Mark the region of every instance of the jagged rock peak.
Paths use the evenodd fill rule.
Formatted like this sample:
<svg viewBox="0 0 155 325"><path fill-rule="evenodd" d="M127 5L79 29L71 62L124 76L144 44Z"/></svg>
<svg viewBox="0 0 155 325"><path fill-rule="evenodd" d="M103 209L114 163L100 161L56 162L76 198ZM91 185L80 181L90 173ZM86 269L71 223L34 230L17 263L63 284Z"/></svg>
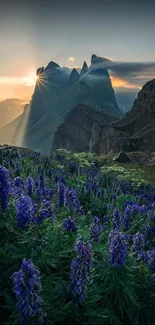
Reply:
<svg viewBox="0 0 155 325"><path fill-rule="evenodd" d="M88 70L88 66L86 62L84 61L80 74L80 76L84 75Z"/></svg>
<svg viewBox="0 0 155 325"><path fill-rule="evenodd" d="M93 64L100 63L104 63L111 62L111 59L107 58L109 57L104 57L96 56L94 53L91 58L91 66Z"/></svg>
<svg viewBox="0 0 155 325"><path fill-rule="evenodd" d="M91 65L94 61L95 59L96 61L97 56L94 54L92 54L91 61Z"/></svg>
<svg viewBox="0 0 155 325"><path fill-rule="evenodd" d="M71 72L69 79L68 84L71 85L75 83L79 80L80 76L78 72L74 67L73 70Z"/></svg>
<svg viewBox="0 0 155 325"><path fill-rule="evenodd" d="M51 70L55 68L60 67L56 62L52 61L50 61L45 69L46 70Z"/></svg>
<svg viewBox="0 0 155 325"><path fill-rule="evenodd" d="M130 110L127 114L127 118L129 115L129 117L135 114L141 114L142 116L142 112L148 116L153 113L155 116L155 79L148 81L142 88L139 92L137 97L134 102L131 111Z"/></svg>
<svg viewBox="0 0 155 325"><path fill-rule="evenodd" d="M43 71L44 73L44 67L40 67L42 68L38 68L36 71L36 75L41 74Z"/></svg>

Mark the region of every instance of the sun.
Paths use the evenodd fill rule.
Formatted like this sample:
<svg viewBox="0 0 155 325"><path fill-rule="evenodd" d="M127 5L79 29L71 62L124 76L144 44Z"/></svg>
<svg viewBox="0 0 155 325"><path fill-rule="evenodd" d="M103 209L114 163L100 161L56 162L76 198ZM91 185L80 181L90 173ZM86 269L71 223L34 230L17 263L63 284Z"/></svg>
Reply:
<svg viewBox="0 0 155 325"><path fill-rule="evenodd" d="M38 75L37 75L34 73L30 75L25 78L24 78L26 83L24 84L27 86L35 86L36 83L38 79Z"/></svg>

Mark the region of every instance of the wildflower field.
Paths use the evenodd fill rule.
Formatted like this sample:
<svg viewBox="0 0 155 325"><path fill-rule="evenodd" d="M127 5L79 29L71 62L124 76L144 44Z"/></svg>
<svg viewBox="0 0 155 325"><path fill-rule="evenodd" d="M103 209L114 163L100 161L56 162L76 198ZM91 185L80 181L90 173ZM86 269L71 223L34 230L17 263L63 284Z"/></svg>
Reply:
<svg viewBox="0 0 155 325"><path fill-rule="evenodd" d="M8 148L0 150L0 324L11 325L35 325L39 324L64 325L155 325L155 188L151 185L135 180L131 177L121 177L121 173L116 169L101 167L99 161L95 155L87 154L74 154L61 150L53 157L40 156L36 153Z"/></svg>

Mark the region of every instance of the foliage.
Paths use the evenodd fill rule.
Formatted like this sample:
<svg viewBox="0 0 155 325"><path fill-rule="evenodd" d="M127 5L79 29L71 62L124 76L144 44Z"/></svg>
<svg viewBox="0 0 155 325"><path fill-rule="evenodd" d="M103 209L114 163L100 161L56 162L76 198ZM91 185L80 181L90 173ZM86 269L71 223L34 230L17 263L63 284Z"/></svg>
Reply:
<svg viewBox="0 0 155 325"><path fill-rule="evenodd" d="M155 309L155 188L144 182L142 177L137 175L137 170L128 171L125 167L111 166L106 166L99 167L99 159L95 155L82 153L77 155L61 149L52 157L41 156L30 151L6 147L1 150L0 163L0 246L0 316L1 324L12 325L29 324L66 325L125 325L154 325Z"/></svg>

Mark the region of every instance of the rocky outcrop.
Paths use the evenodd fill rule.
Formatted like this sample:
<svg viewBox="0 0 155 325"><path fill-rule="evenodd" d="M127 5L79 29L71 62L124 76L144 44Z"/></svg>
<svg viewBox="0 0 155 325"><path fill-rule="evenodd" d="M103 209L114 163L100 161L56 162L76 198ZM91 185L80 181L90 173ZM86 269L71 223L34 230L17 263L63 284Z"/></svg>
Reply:
<svg viewBox="0 0 155 325"><path fill-rule="evenodd" d="M40 67L42 68L38 68L36 72L36 75L39 75L43 73L44 71L44 67Z"/></svg>
<svg viewBox="0 0 155 325"><path fill-rule="evenodd" d="M113 161L123 163L129 162L130 160L128 156L125 152L121 151L118 155L113 158Z"/></svg>
<svg viewBox="0 0 155 325"><path fill-rule="evenodd" d="M79 80L80 76L78 72L74 67L73 70L72 70L70 75L69 78L68 85L70 86L77 82Z"/></svg>
<svg viewBox="0 0 155 325"><path fill-rule="evenodd" d="M97 55L93 54L92 53L91 60L91 64L93 64L97 57Z"/></svg>
<svg viewBox="0 0 155 325"><path fill-rule="evenodd" d="M114 120L114 118L106 114L101 110L91 107L83 105L77 105L67 116L63 123L59 126L54 136L52 152L55 152L56 149L66 149L70 150L74 152L93 152L100 153L100 141L102 129L102 125L104 125Z"/></svg>
<svg viewBox="0 0 155 325"><path fill-rule="evenodd" d="M128 139L129 135L127 132L123 132L119 130L114 129L111 125L107 125L102 127L101 135L100 140L100 154L109 154L118 152L124 148L125 144L128 146L127 137Z"/></svg>
<svg viewBox="0 0 155 325"><path fill-rule="evenodd" d="M80 72L80 76L83 76L88 70L88 66L86 62L84 61L82 68Z"/></svg>
<svg viewBox="0 0 155 325"><path fill-rule="evenodd" d="M105 128L104 126L102 130L100 149L101 147L101 153L113 153L123 150L127 152L136 151L155 151L155 78L144 85L142 89L138 94L137 99L135 100L131 110L120 120L112 123ZM108 150L104 149L108 147Z"/></svg>
<svg viewBox="0 0 155 325"><path fill-rule="evenodd" d="M130 112L129 112L121 119L117 119L117 121L109 121L105 112L99 114L100 110L96 110L93 108L82 106L78 107L70 114L68 116L55 133L54 142L54 148L66 148L75 151L87 151L105 155L120 152L151 151L155 151L155 79L146 84L139 93ZM98 114L97 118L94 114ZM93 60L96 60L95 56Z"/></svg>
<svg viewBox="0 0 155 325"><path fill-rule="evenodd" d="M60 67L56 62L52 61L50 61L45 69L45 71L54 69L55 68Z"/></svg>

